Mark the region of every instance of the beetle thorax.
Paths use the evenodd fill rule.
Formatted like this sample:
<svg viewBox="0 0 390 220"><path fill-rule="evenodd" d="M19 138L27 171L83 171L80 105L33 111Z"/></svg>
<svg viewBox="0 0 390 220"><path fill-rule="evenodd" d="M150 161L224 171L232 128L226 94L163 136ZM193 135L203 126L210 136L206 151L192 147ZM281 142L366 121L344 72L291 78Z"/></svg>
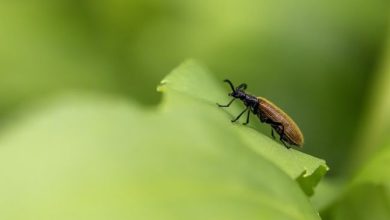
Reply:
<svg viewBox="0 0 390 220"><path fill-rule="evenodd" d="M235 92L231 94L234 97L239 99L247 106L254 107L258 105L258 99L255 97L249 94L248 94L241 90L236 90Z"/></svg>
<svg viewBox="0 0 390 220"><path fill-rule="evenodd" d="M238 90L234 91L232 94L231 92L231 96L232 96L241 100L244 100L247 94L243 91L241 90Z"/></svg>

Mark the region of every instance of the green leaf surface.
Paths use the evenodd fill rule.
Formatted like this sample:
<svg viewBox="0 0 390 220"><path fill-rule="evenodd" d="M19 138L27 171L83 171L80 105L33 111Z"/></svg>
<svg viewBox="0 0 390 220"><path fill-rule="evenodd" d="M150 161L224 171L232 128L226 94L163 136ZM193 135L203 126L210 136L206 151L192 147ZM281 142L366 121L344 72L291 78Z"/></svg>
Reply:
<svg viewBox="0 0 390 220"><path fill-rule="evenodd" d="M319 179L318 170L326 169L325 162L294 150L288 150L252 128L234 124L229 121L230 114L218 108L214 102L226 100L222 87L203 69L193 62L187 62L167 77L159 88L164 94L164 102L156 109L146 109L128 101L99 96L78 94L61 97L33 111L29 111L7 130L0 138L0 219L147 219L224 219L320 219L295 179L302 177ZM305 188L312 188L315 184L306 184Z"/></svg>
<svg viewBox="0 0 390 220"><path fill-rule="evenodd" d="M327 172L328 168L323 160L316 158L293 149L288 150L279 143L260 133L251 126L242 126L238 124L229 123L231 119L242 111L243 105L235 102L230 108L224 110L218 109L225 112L228 116L225 120L226 129L234 129L238 138L243 142L245 146L251 148L264 158L272 162L292 178L297 179L305 192L310 195L313 193L313 188L319 181L323 175ZM177 92L200 100L211 106L216 106L215 102L227 103L231 98L227 96L228 90L221 88L223 84L212 77L210 73L199 65L194 61L188 61L181 66L166 77L158 88L158 90L167 92L168 103L170 96L170 91ZM260 123L259 119L252 116L252 123ZM176 102L172 101L169 106L175 106Z"/></svg>

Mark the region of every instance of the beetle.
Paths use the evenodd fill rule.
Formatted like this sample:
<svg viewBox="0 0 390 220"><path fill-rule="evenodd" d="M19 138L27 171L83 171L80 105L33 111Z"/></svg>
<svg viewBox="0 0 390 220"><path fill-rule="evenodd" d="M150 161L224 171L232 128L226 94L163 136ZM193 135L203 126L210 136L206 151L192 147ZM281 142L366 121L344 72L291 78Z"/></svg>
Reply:
<svg viewBox="0 0 390 220"><path fill-rule="evenodd" d="M225 105L217 104L221 108L228 107L237 99L241 100L246 107L232 122L235 122L247 111L246 122L242 124L247 125L249 122L249 117L251 112L257 116L263 124L264 123L271 125L271 136L275 139L274 131L279 134L280 138L279 139L287 149L292 148L286 144L289 144L294 146L303 147L304 142L304 138L301 131L297 125L287 114L274 104L270 101L262 97L257 97L249 94L244 91L247 89L247 84L243 83L235 88L233 84L230 80L227 79L223 81L227 83L233 91L227 95L234 97L229 103Z"/></svg>

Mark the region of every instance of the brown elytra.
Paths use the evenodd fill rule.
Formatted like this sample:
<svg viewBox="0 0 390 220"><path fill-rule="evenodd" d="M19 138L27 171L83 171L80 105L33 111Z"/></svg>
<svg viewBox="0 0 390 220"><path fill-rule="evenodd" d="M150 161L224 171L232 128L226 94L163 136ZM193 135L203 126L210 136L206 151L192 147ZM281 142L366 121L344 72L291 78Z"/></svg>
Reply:
<svg viewBox="0 0 390 220"><path fill-rule="evenodd" d="M260 112L258 116L263 115L273 121L281 123L284 129L285 138L284 140L289 144L302 147L304 143L304 138L302 133L296 123L282 110L270 101L262 97L257 97L259 101L259 108ZM280 128L275 128L278 129Z"/></svg>

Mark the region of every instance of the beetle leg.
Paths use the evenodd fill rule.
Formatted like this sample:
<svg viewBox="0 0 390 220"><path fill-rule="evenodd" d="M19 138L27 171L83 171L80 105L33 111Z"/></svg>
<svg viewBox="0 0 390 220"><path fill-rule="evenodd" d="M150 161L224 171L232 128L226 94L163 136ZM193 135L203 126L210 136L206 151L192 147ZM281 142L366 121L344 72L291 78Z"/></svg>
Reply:
<svg viewBox="0 0 390 220"><path fill-rule="evenodd" d="M231 121L233 122L237 121L249 108L248 106L243 112L242 112L233 120Z"/></svg>
<svg viewBox="0 0 390 220"><path fill-rule="evenodd" d="M266 123L271 125L273 129L275 125L276 127L279 126L282 128L282 133L281 131L282 135L284 132L284 128L283 124L279 122L275 122L267 118L263 121Z"/></svg>
<svg viewBox="0 0 390 220"><path fill-rule="evenodd" d="M263 119L265 123L270 124L272 126L279 126L283 124L280 124L282 123L276 122L268 118L265 118Z"/></svg>
<svg viewBox="0 0 390 220"><path fill-rule="evenodd" d="M280 123L275 123L282 128L280 136L280 139L279 139L287 149L290 149L291 147L287 145L284 141L285 134L284 133L284 126Z"/></svg>
<svg viewBox="0 0 390 220"><path fill-rule="evenodd" d="M286 144L283 139L284 135L282 135L284 134L280 135L280 140L287 149L288 149L292 148Z"/></svg>
<svg viewBox="0 0 390 220"><path fill-rule="evenodd" d="M281 127L281 131L280 133L278 132L280 136L280 140L287 149L290 149L291 147L287 145L284 141L284 128L283 124L279 123L280 122L275 122L271 120L267 119L268 120L264 121L272 126L271 134L274 139L275 139L274 133L273 130L273 126L277 126Z"/></svg>
<svg viewBox="0 0 390 220"><path fill-rule="evenodd" d="M228 104L224 105L223 105L216 103L219 107L228 107L232 104L235 99L234 97Z"/></svg>
<svg viewBox="0 0 390 220"><path fill-rule="evenodd" d="M250 113L252 111L248 110L246 122L244 123L243 124L243 125L247 125L249 123Z"/></svg>

